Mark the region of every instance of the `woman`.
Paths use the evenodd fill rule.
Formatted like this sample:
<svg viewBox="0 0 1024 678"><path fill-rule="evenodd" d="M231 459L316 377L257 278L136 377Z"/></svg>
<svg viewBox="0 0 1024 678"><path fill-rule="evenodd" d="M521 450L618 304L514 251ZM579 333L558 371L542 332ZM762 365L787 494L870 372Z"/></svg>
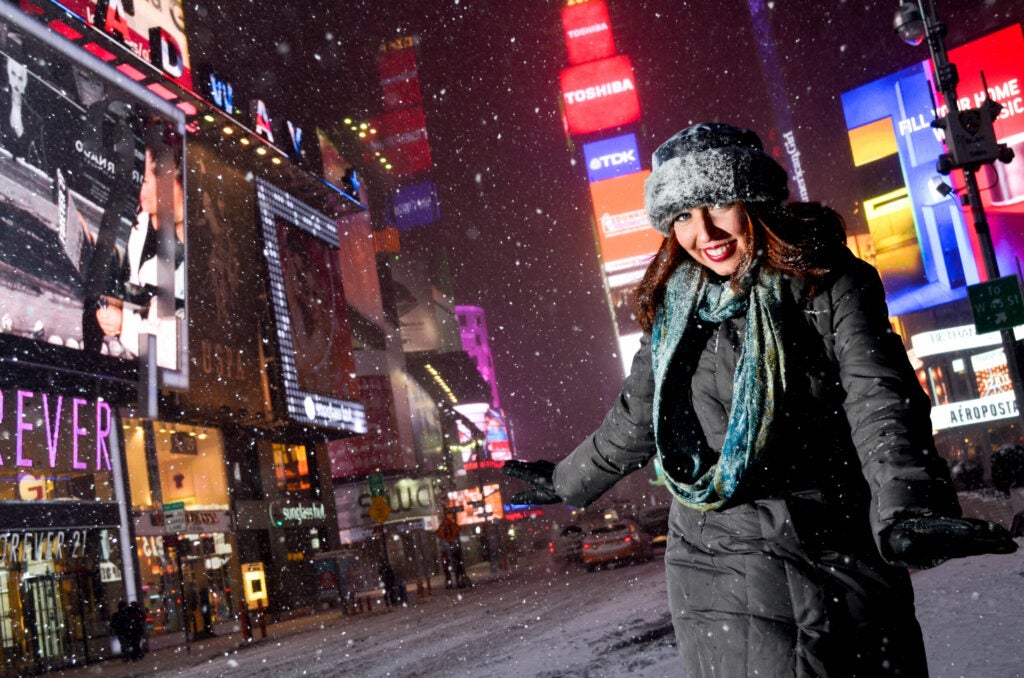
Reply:
<svg viewBox="0 0 1024 678"><path fill-rule="evenodd" d="M621 478L659 456L673 500L665 560L673 625L688 678L707 676L925 676L927 668L907 567L929 567L952 557L1017 549L1008 532L990 522L962 519L947 468L931 438L929 403L890 324L877 271L845 249L842 221L835 212L815 204L786 204L787 176L750 130L709 122L684 129L656 150L644 192L651 225L667 236L638 289L636 312L645 334L619 398L598 430L557 466L545 461L505 463L505 472L535 485L512 502L589 504Z"/></svg>

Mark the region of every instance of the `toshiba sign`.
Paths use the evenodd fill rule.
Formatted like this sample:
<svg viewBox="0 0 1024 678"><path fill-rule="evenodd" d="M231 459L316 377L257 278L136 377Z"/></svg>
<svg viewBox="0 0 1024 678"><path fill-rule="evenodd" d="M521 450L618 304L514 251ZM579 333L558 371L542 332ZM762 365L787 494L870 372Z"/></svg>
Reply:
<svg viewBox="0 0 1024 678"><path fill-rule="evenodd" d="M615 46L611 30L607 6L604 0L591 0L585 3L562 7L562 22L568 53L569 63L579 64L611 56L615 53Z"/></svg>
<svg viewBox="0 0 1024 678"><path fill-rule="evenodd" d="M640 116L640 109L631 62L627 56L619 55L613 57L568 68L561 72L561 88L567 125L570 133L580 135L613 128L637 121Z"/></svg>

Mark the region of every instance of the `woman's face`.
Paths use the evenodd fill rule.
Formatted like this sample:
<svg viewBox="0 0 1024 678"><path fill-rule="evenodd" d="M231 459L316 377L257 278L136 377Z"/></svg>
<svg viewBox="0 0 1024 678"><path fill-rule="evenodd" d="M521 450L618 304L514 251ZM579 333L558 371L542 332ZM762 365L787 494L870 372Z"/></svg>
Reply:
<svg viewBox="0 0 1024 678"><path fill-rule="evenodd" d="M727 205L716 205L694 208L677 216L673 224L674 235L681 246L693 259L724 278L730 276L736 271L750 247L749 219L741 203L732 203Z"/></svg>

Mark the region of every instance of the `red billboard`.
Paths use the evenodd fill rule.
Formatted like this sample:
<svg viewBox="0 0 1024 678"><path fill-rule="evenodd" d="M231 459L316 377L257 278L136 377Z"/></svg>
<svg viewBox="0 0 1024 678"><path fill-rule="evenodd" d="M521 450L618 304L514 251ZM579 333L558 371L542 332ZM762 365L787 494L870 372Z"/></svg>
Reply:
<svg viewBox="0 0 1024 678"><path fill-rule="evenodd" d="M560 78L563 104L567 125L570 133L579 135L611 129L637 121L640 117L640 106L630 59L623 54L605 59L571 67L562 71Z"/></svg>
<svg viewBox="0 0 1024 678"><path fill-rule="evenodd" d="M592 0L582 3L562 8L562 22L568 53L569 62L574 65L609 57L615 54L615 46L607 6L604 0Z"/></svg>
<svg viewBox="0 0 1024 678"><path fill-rule="evenodd" d="M384 152L394 168L393 175L401 177L412 176L431 169L432 159L428 139L423 108L415 107L386 113L380 117L380 126L383 131L383 139L382 143Z"/></svg>
<svg viewBox="0 0 1024 678"><path fill-rule="evenodd" d="M377 60L384 110L393 110L422 105L422 97L419 84L415 50L411 48L394 51L388 51L381 54Z"/></svg>
<svg viewBox="0 0 1024 678"><path fill-rule="evenodd" d="M81 17L88 24L121 42L139 58L157 67L168 77L188 89L192 89L192 81L189 54L183 23L183 14L180 2L121 2L105 0L63 0L62 6Z"/></svg>

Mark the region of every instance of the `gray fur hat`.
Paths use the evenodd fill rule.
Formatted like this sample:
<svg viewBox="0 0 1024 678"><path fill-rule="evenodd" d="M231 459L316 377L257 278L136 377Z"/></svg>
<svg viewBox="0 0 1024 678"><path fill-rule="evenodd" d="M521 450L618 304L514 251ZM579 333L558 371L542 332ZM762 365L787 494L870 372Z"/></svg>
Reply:
<svg viewBox="0 0 1024 678"><path fill-rule="evenodd" d="M753 131L723 123L709 122L692 125L682 130L660 145L652 157L652 173L645 181L645 203L652 227L667 236L671 234L673 221L682 212L700 206L740 201L778 203L785 202L789 195L787 172L770 156L764 152L762 142Z"/></svg>

